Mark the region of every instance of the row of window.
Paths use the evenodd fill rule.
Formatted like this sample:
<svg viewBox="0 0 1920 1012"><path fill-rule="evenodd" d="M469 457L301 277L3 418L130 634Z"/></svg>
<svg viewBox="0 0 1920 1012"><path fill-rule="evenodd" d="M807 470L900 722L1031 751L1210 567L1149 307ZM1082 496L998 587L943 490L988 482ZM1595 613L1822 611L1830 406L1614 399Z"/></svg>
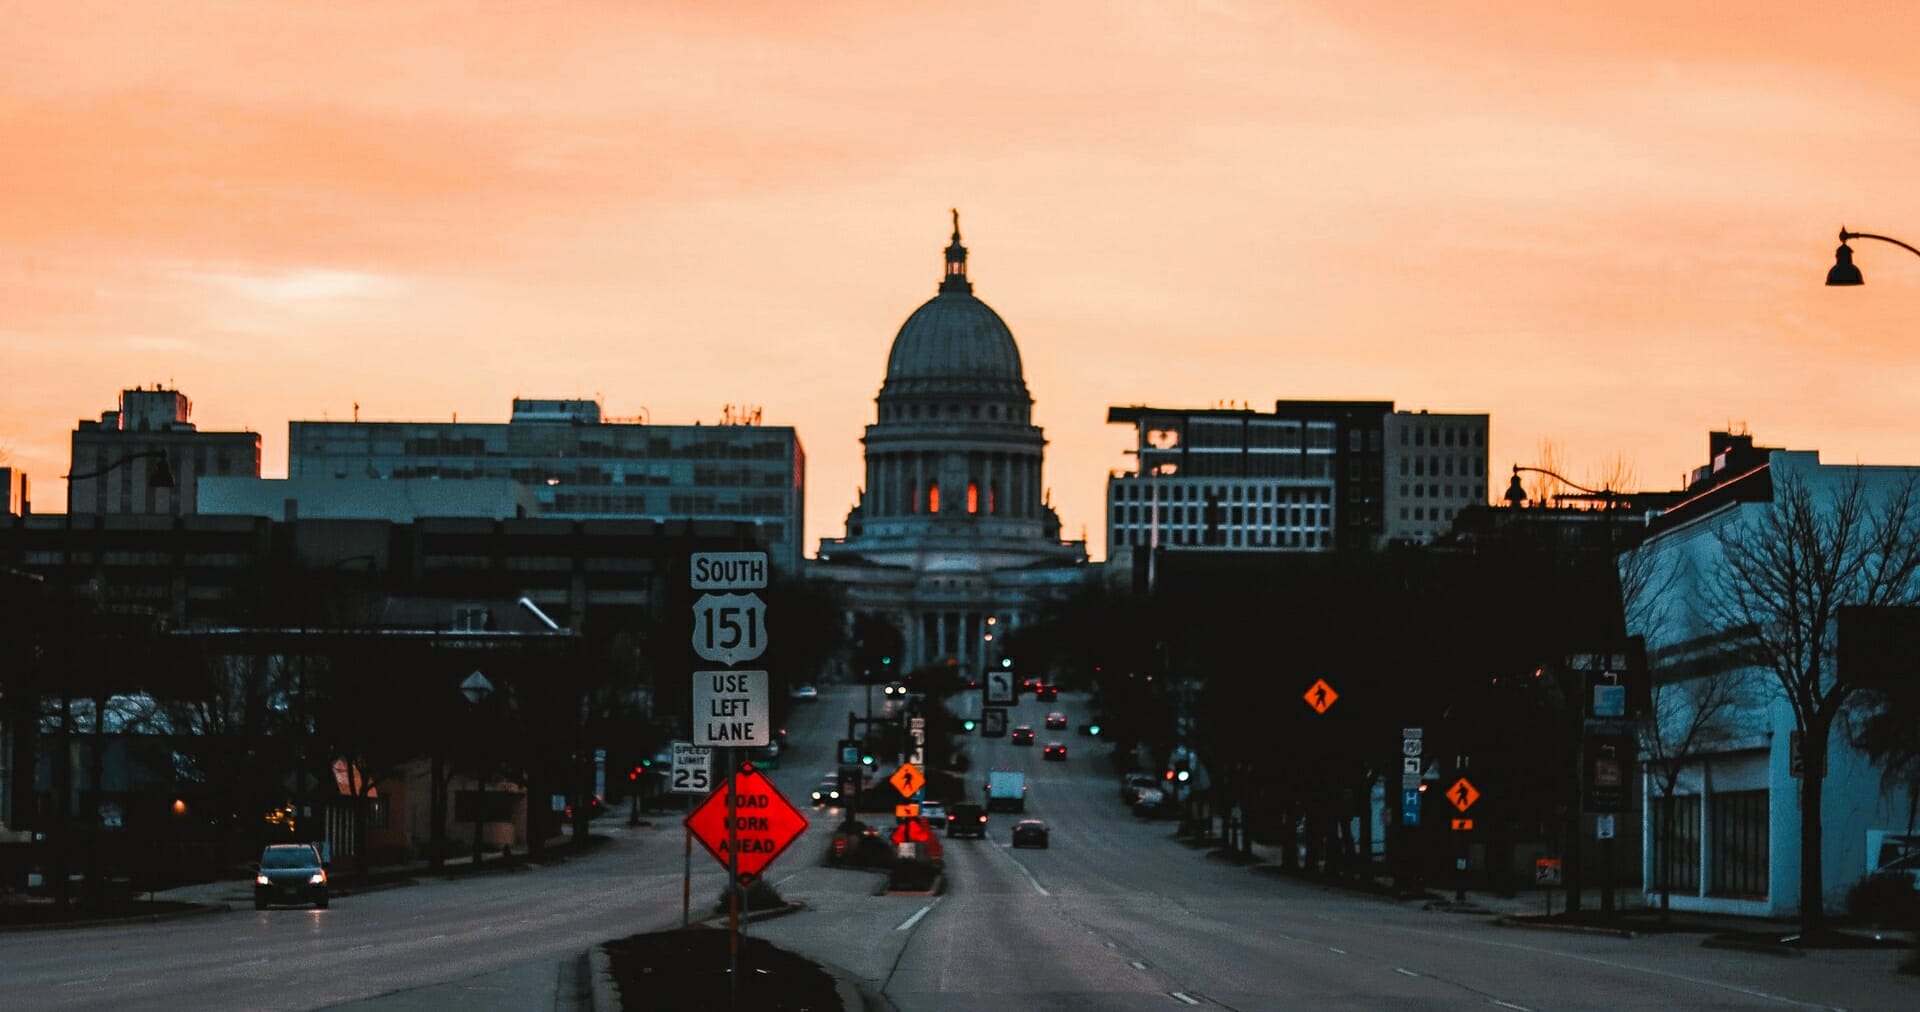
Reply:
<svg viewBox="0 0 1920 1012"><path fill-rule="evenodd" d="M1484 447L1486 430L1477 426L1455 425L1432 426L1407 424L1400 428L1400 444L1418 446L1467 446Z"/></svg>
<svg viewBox="0 0 1920 1012"><path fill-rule="evenodd" d="M1770 853L1768 795L1766 789L1708 794L1705 807L1706 850L1709 855L1706 896L1747 898L1765 897L1769 892ZM1673 892L1701 895L1702 805L1699 795L1651 798L1654 879L1648 887L1658 889L1663 878Z"/></svg>
<svg viewBox="0 0 1920 1012"><path fill-rule="evenodd" d="M976 404L945 404L889 403L882 406L879 412L879 420L884 421L918 420L923 417L929 420L942 419L966 419L996 421L1002 420L1003 412L1000 403ZM1027 413L1016 406L1009 405L1004 413L1006 421L1025 423L1028 419Z"/></svg>
<svg viewBox="0 0 1920 1012"><path fill-rule="evenodd" d="M1460 476L1470 476L1485 477L1485 457L1462 457L1443 455L1430 455L1426 456L1401 457L1399 463L1399 475L1408 476L1410 467L1413 476L1451 476L1455 475L1455 465L1458 460Z"/></svg>
<svg viewBox="0 0 1920 1012"><path fill-rule="evenodd" d="M1333 532L1325 530L1287 530L1234 528L1221 530L1219 547L1238 548L1285 548L1324 549L1333 547ZM1206 531L1197 529L1178 528L1158 531L1159 544L1164 547L1201 546L1208 544ZM1114 543L1136 547L1150 547L1152 532L1144 529L1115 531Z"/></svg>
<svg viewBox="0 0 1920 1012"><path fill-rule="evenodd" d="M1215 496L1228 503L1234 502L1296 504L1325 504L1331 502L1331 492L1324 488L1277 487L1272 485L1250 486L1223 486L1217 487L1164 483L1155 488L1156 483L1130 481L1113 485L1113 497L1116 502L1160 503L1201 502Z"/></svg>
<svg viewBox="0 0 1920 1012"><path fill-rule="evenodd" d="M1399 484L1399 497L1426 498L1478 501L1484 499L1484 487L1477 488L1471 485L1435 484L1403 484Z"/></svg>
<svg viewBox="0 0 1920 1012"><path fill-rule="evenodd" d="M1329 507L1223 506L1219 507L1219 524L1226 527L1249 525L1256 528L1279 527L1326 529L1331 526L1332 514ZM1207 524L1207 508L1203 506L1179 505L1144 506L1133 504L1113 508L1113 523L1117 526L1130 526L1158 524L1162 529L1175 529L1190 526L1202 530Z"/></svg>

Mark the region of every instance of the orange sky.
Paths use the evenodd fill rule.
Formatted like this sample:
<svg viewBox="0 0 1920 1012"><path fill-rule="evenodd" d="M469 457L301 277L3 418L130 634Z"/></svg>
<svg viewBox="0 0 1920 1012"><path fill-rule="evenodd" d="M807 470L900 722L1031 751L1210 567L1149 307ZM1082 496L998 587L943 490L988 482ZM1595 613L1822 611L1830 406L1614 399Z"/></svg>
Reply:
<svg viewBox="0 0 1920 1012"><path fill-rule="evenodd" d="M976 290L1013 328L1050 447L1045 477L1066 528L1103 557L1104 476L1126 462L1127 428L1103 423L1108 405L1357 397L1492 415L1492 464L1537 463L1544 440L1576 480L1624 457L1644 488L1670 488L1704 459L1707 430L1744 422L1763 444L1822 449L1828 462L1920 463L1911 415L1920 398L1920 259L1885 243L1856 242L1867 287L1821 287L1840 224L1920 242L1920 4L1167 2L1029 3L73 3L0 3L0 452L33 477L40 511L62 509L69 432L131 386L169 381L193 398L201 428L261 431L268 474L284 474L287 419L343 418L505 420L512 396L602 396L608 412L676 424L717 420L724 403L762 405L766 423L797 426L809 456L808 541L838 535L861 478L860 443L898 324L936 289L950 206L961 208Z"/></svg>

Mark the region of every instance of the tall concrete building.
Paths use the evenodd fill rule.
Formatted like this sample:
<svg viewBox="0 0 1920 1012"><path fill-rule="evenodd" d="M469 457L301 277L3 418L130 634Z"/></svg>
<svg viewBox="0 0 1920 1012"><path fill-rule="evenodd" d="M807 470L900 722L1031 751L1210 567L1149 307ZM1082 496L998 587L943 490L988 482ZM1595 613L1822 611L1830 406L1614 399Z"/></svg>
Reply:
<svg viewBox="0 0 1920 1012"><path fill-rule="evenodd" d="M1387 542L1424 544L1450 532L1455 517L1466 508L1484 506L1489 502L1488 447L1489 416L1485 414L1442 414L1423 412L1394 412L1385 418L1386 467L1388 472L1384 485L1385 535Z"/></svg>
<svg viewBox="0 0 1920 1012"><path fill-rule="evenodd" d="M720 425L654 425L643 421L605 419L598 400L515 398L508 423L439 422L293 421L289 423L289 479L511 479L529 488L538 502L538 515L554 519L708 519L756 523L764 533L774 565L792 574L800 569L804 531L805 456L794 428L760 424L758 411L730 409Z"/></svg>
<svg viewBox="0 0 1920 1012"><path fill-rule="evenodd" d="M1047 500L1042 473L1045 437L1031 419L1032 398L1025 383L1019 347L1001 316L974 295L956 215L938 293L909 316L893 341L877 402L877 420L864 431L866 483L847 519L845 537L822 540L814 572L846 587L852 610L882 617L902 633L908 667L950 662L974 671L994 653L991 632L1019 626L1046 599L1087 577L1085 542L1061 540L1060 520Z"/></svg>
<svg viewBox="0 0 1920 1012"><path fill-rule="evenodd" d="M68 480L68 509L69 513L186 515L196 512L196 483L199 476L260 476L260 435L250 432L200 432L190 420L192 404L182 392L157 386L122 391L117 409L103 412L98 421L82 420L73 434L69 475L84 476ZM158 481L162 458L171 484Z"/></svg>
<svg viewBox="0 0 1920 1012"><path fill-rule="evenodd" d="M1271 414L1244 408L1183 409L1128 406L1109 408L1108 422L1134 426L1136 467L1109 475L1107 514L1109 560L1119 562L1148 547L1188 550L1303 552L1375 549L1394 542L1425 543L1446 530L1462 506L1487 504L1486 416L1396 411L1392 401L1280 400Z"/></svg>

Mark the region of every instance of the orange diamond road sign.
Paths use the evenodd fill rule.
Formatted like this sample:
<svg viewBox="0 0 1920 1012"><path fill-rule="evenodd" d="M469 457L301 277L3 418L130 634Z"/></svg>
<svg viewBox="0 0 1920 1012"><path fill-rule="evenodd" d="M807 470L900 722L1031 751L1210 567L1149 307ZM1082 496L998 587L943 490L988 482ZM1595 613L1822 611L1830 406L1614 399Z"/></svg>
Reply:
<svg viewBox="0 0 1920 1012"><path fill-rule="evenodd" d="M1446 795L1449 801L1462 813L1466 812L1479 798L1480 794L1466 778L1462 777L1448 790Z"/></svg>
<svg viewBox="0 0 1920 1012"><path fill-rule="evenodd" d="M1324 714L1338 698L1338 694L1334 690L1324 679L1318 679L1303 697L1316 712Z"/></svg>
<svg viewBox="0 0 1920 1012"><path fill-rule="evenodd" d="M750 884L808 827L806 818L750 763L744 763L734 778L734 806L733 829L738 841L737 867L740 884ZM684 821L688 830L725 868L729 863L728 789L724 783L692 811Z"/></svg>
<svg viewBox="0 0 1920 1012"><path fill-rule="evenodd" d="M920 790L925 783L925 777L919 768L909 761L901 765L889 778L888 782L904 797L910 798Z"/></svg>
<svg viewBox="0 0 1920 1012"><path fill-rule="evenodd" d="M903 820L897 826L892 835L892 840L896 845L910 842L917 843L931 842L932 837L927 824L923 818L916 817Z"/></svg>

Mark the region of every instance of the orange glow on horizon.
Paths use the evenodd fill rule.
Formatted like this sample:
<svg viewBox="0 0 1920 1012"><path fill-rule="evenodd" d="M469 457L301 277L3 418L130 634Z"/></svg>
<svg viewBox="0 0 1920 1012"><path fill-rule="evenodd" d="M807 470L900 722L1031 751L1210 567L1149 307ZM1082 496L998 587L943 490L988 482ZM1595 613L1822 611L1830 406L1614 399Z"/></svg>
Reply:
<svg viewBox="0 0 1920 1012"><path fill-rule="evenodd" d="M285 475L289 419L503 421L514 397L601 397L608 415L708 425L744 396L799 432L807 463L806 546L839 535L864 478L862 443L896 329L941 281L952 206L965 214L969 279L1014 332L1047 451L1042 489L1069 537L1104 559L1106 474L1124 464L1131 434L1104 421L1111 405L1186 407L1283 399L1392 399L1400 409L1489 413L1490 471L1541 461L1542 444L1585 485L1617 458L1643 490L1674 489L1704 458L1705 432L1743 422L1761 444L1822 451L1829 462L1920 463L1906 432L1920 373L1920 259L1884 243L1855 243L1863 288L1824 288L1840 225L1920 243L1910 110L1920 105L1920 5L1887 5L1848 12L1760 0L1731 18L1708 4L1489 1L1470 11L1363 0L979 2L920 10L869 0L803 10L785 4L345 7L308 0L117 5L78 0L17 8L0 40L7 210L0 224L0 464L29 474L37 511L63 508L71 432L129 388L163 382L192 397L199 429L259 431L266 474ZM908 499L937 509L935 488Z"/></svg>

